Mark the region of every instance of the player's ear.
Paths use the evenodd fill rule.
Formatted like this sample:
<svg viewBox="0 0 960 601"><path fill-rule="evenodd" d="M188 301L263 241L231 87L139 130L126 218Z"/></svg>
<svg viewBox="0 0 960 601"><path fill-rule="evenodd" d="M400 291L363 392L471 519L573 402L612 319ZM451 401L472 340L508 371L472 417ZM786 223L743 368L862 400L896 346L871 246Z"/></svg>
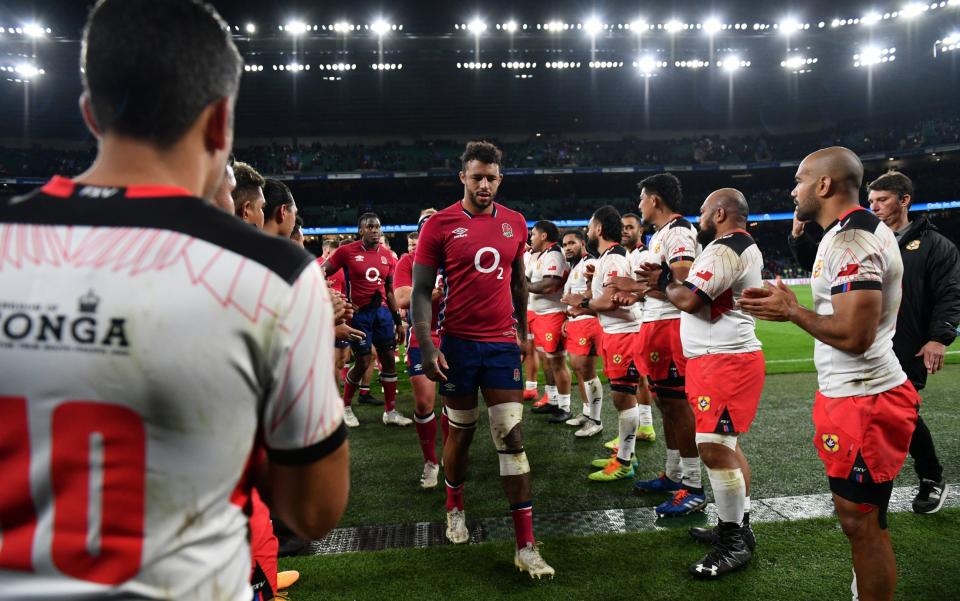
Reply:
<svg viewBox="0 0 960 601"><path fill-rule="evenodd" d="M466 185L466 176L464 172L460 170L459 174L459 178L462 184Z"/></svg>
<svg viewBox="0 0 960 601"><path fill-rule="evenodd" d="M101 133L94 116L88 92L85 92L80 95L79 102L81 112L85 125L92 135L98 139L101 138Z"/></svg>
<svg viewBox="0 0 960 601"><path fill-rule="evenodd" d="M204 120L203 129L204 143L207 150L211 152L224 150L230 142L231 136L230 131L231 117L230 98L224 97L207 106L200 118Z"/></svg>

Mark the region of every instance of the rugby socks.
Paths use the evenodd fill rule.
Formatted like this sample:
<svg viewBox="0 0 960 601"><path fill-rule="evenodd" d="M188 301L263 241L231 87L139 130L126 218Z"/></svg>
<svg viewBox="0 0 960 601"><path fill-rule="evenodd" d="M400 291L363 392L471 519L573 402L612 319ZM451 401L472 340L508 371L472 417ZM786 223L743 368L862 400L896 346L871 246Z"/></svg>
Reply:
<svg viewBox="0 0 960 601"><path fill-rule="evenodd" d="M558 403L558 391L556 385L545 385L545 391L548 397L549 404L556 406Z"/></svg>
<svg viewBox="0 0 960 601"><path fill-rule="evenodd" d="M425 415L414 414L415 425L424 459L426 461L434 464L438 464L435 445L437 432L437 423L434 412L431 412Z"/></svg>
<svg viewBox="0 0 960 601"><path fill-rule="evenodd" d="M751 504L750 495L745 496L744 508L743 525L748 527L749 521L751 508Z"/></svg>
<svg viewBox="0 0 960 601"><path fill-rule="evenodd" d="M538 386L538 382L536 381L525 381L525 390L530 391L537 391Z"/></svg>
<svg viewBox="0 0 960 601"><path fill-rule="evenodd" d="M590 407L590 411L589 416L595 423L601 423L601 415L603 395L603 388L599 376L595 378L587 382L586 385Z"/></svg>
<svg viewBox="0 0 960 601"><path fill-rule="evenodd" d="M586 402L582 403L582 415L588 418L592 417L591 416L591 406L589 402Z"/></svg>
<svg viewBox="0 0 960 601"><path fill-rule="evenodd" d="M739 525L743 523L745 509L746 487L741 468L731 469L715 469L707 468L720 522L725 522Z"/></svg>
<svg viewBox="0 0 960 601"><path fill-rule="evenodd" d="M512 516L514 524L517 549L522 549L531 544L536 544L533 533L532 512L532 501L528 501L510 506Z"/></svg>
<svg viewBox="0 0 960 601"><path fill-rule="evenodd" d="M353 381L350 377L349 372L344 377L344 384L343 401L345 406L350 406L352 403L352 399L357 389L358 383Z"/></svg>
<svg viewBox="0 0 960 601"><path fill-rule="evenodd" d="M558 394L558 405L561 410L566 411L570 411L571 401L571 394Z"/></svg>
<svg viewBox="0 0 960 601"><path fill-rule="evenodd" d="M682 483L685 487L698 491L702 491L701 464L699 455L691 458L681 457L680 462L682 473Z"/></svg>
<svg viewBox="0 0 960 601"><path fill-rule="evenodd" d="M634 452L637 426L639 418L639 413L636 406L627 409L619 411L619 430L620 444L617 454L617 458L620 463L624 465L629 465Z"/></svg>
<svg viewBox="0 0 960 601"><path fill-rule="evenodd" d="M667 459L665 469L665 475L675 482L680 482L684 476L681 467L679 450L667 448Z"/></svg>
<svg viewBox="0 0 960 601"><path fill-rule="evenodd" d="M370 385L368 384L363 384L361 383L359 387L359 392L360 396L369 396L370 394Z"/></svg>
<svg viewBox="0 0 960 601"><path fill-rule="evenodd" d="M464 505L464 486L463 482L456 483L452 483L445 478L445 483L447 496L446 503L446 511L449 512L458 509L459 511L463 511Z"/></svg>
<svg viewBox="0 0 960 601"><path fill-rule="evenodd" d="M345 382L347 373L349 372L349 366L345 366L341 369L340 374L340 383L342 384Z"/></svg>
<svg viewBox="0 0 960 601"><path fill-rule="evenodd" d="M652 411L650 405L637 404L639 405L637 406L639 413L639 426L653 426Z"/></svg>
<svg viewBox="0 0 960 601"><path fill-rule="evenodd" d="M380 379L384 394L384 411L389 412L394 411L396 407L397 385L397 373L385 373L381 372Z"/></svg>

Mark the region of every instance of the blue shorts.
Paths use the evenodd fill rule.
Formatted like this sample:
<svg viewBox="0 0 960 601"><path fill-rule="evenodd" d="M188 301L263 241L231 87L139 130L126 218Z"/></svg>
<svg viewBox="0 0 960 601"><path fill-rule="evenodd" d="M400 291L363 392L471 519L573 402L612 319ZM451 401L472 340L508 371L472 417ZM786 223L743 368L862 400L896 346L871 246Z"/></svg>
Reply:
<svg viewBox="0 0 960 601"><path fill-rule="evenodd" d="M421 376L425 375L422 368L422 356L419 347L415 348L406 348L407 363L408 367L407 372L409 377Z"/></svg>
<svg viewBox="0 0 960 601"><path fill-rule="evenodd" d="M335 345L334 343L335 348L340 349L351 348L352 345L350 341L346 340L341 340L337 339L339 340L335 340Z"/></svg>
<svg viewBox="0 0 960 601"><path fill-rule="evenodd" d="M395 340L396 330L392 315L388 308L382 305L376 308L361 310L355 313L351 323L352 327L365 333L366 337L362 340L350 342L354 353L358 355L369 354L373 346L379 349L392 349L396 347Z"/></svg>
<svg viewBox="0 0 960 601"><path fill-rule="evenodd" d="M449 366L447 373L448 380L440 385L440 395L452 397L473 396L480 388L510 390L519 390L524 387L520 349L516 343L498 342L479 342L460 339L448 335L443 337L440 348Z"/></svg>

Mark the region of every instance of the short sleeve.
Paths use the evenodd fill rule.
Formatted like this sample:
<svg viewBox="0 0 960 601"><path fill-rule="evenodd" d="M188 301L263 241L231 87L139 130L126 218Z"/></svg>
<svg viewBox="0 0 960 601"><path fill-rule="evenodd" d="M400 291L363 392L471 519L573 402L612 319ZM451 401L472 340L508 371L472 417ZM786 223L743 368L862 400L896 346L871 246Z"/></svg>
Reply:
<svg viewBox="0 0 960 601"><path fill-rule="evenodd" d="M567 271L568 267L562 252L556 252L552 251L544 254L541 272L541 277L553 277L562 278Z"/></svg>
<svg viewBox="0 0 960 601"><path fill-rule="evenodd" d="M341 270L344 266L344 258L346 255L346 245L338 247L328 258L327 262L334 273L335 272Z"/></svg>
<svg viewBox="0 0 960 601"><path fill-rule="evenodd" d="M412 287L412 266L413 262L411 254L407 254L398 261L394 275L394 288L396 289L402 287Z"/></svg>
<svg viewBox="0 0 960 601"><path fill-rule="evenodd" d="M668 264L672 265L679 262L692 262L695 257L697 244L695 232L691 227L671 227L666 233L664 237L664 255Z"/></svg>
<svg viewBox="0 0 960 601"><path fill-rule="evenodd" d="M693 291L706 302L710 303L732 287L741 269L741 259L734 250L723 244L716 243L707 247L704 251L694 262L684 283L687 288Z"/></svg>
<svg viewBox="0 0 960 601"><path fill-rule="evenodd" d="M262 429L265 445L271 461L287 465L305 465L323 458L339 448L346 438L346 429L343 423L343 405L330 371L333 364L334 335L332 306L322 272L314 262L297 279L288 297L285 309L279 317L268 353L268 360L273 382L263 410Z"/></svg>
<svg viewBox="0 0 960 601"><path fill-rule="evenodd" d="M438 268L442 261L443 250L442 245L442 238L437 216L435 216L425 221L419 236L414 263L433 268Z"/></svg>
<svg viewBox="0 0 960 601"><path fill-rule="evenodd" d="M613 278L620 277L631 277L629 262L625 256L617 255L613 254L606 257L605 266L605 272L601 274L603 286L607 286Z"/></svg>
<svg viewBox="0 0 960 601"><path fill-rule="evenodd" d="M860 229L839 232L831 242L824 256L824 275L830 282L832 295L858 290L882 290L883 274L885 266L881 241L876 235Z"/></svg>

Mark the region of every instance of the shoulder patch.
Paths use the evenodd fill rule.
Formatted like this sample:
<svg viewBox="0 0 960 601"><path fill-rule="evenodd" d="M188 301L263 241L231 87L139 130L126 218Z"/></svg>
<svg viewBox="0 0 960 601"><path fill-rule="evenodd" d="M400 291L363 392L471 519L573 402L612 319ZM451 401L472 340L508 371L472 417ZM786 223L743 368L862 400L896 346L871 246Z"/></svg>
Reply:
<svg viewBox="0 0 960 601"><path fill-rule="evenodd" d="M840 227L838 231L864 230L872 233L876 232L877 228L882 221L870 211L866 210L855 210L839 222Z"/></svg>
<svg viewBox="0 0 960 601"><path fill-rule="evenodd" d="M626 257L627 253L626 249L622 245L617 245L610 248L606 253L612 255L617 255Z"/></svg>
<svg viewBox="0 0 960 601"><path fill-rule="evenodd" d="M678 228L682 228L695 229L694 227L686 218L680 217L675 220L669 227L668 229Z"/></svg>
<svg viewBox="0 0 960 601"><path fill-rule="evenodd" d="M743 254L749 247L756 244L754 240L749 234L742 232L734 232L716 240L714 243L726 246L732 249L738 256Z"/></svg>

